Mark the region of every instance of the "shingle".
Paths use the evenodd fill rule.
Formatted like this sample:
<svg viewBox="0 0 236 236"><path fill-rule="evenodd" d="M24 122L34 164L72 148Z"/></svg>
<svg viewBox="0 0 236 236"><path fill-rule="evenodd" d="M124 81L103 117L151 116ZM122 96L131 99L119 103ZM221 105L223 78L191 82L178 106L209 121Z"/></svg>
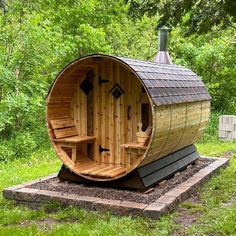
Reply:
<svg viewBox="0 0 236 236"><path fill-rule="evenodd" d="M116 57L120 60L128 64L131 69L138 74L139 77L143 82L150 94L152 98L154 103L158 106L170 104L175 104L189 102L197 101L210 100L211 98L204 85L200 78L193 72L189 69L182 66L171 64L159 64L154 62L144 61L127 58Z"/></svg>

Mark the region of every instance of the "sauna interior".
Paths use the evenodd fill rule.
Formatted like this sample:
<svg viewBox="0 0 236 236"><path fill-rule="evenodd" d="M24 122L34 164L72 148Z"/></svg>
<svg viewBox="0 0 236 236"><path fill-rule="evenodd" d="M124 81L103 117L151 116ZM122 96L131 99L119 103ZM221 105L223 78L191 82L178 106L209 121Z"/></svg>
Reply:
<svg viewBox="0 0 236 236"><path fill-rule="evenodd" d="M92 57L86 57L72 63L58 75L51 89L47 98L47 123L49 135L54 148L64 164L68 167L75 173L83 177L94 180L104 180L115 179L125 175L139 165L145 157L145 153L148 147L152 133L152 102L145 88L142 83L132 70L124 63L117 59L110 57L105 57L96 56ZM140 133L141 141L137 139Z"/></svg>

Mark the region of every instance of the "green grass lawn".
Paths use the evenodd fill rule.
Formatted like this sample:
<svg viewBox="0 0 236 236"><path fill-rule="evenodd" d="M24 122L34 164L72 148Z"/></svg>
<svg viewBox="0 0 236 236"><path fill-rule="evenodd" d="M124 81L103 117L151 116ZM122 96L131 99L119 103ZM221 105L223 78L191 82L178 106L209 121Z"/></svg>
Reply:
<svg viewBox="0 0 236 236"><path fill-rule="evenodd" d="M10 201L3 199L2 194L0 196L0 235L86 235L169 235L173 234L178 235L194 235L236 235L236 155L230 160L230 165L226 170L221 170L219 175L213 178L200 189L200 199L198 203L190 203L186 201L180 205L179 209L172 213L164 216L159 221L154 221L142 218L120 217L113 216L108 213L87 212L83 210L79 210L71 207L62 209L55 204L47 205L38 211L32 210L22 206L17 205ZM0 163L0 192L4 188L53 173L59 170L61 163L55 155L52 150L39 150L27 159L16 160L6 163ZM236 151L236 143L215 141L210 141L206 143L200 143L196 146L202 155L219 156L228 151ZM175 223L183 210L190 216L199 213L199 216L195 222L187 227L181 224Z"/></svg>

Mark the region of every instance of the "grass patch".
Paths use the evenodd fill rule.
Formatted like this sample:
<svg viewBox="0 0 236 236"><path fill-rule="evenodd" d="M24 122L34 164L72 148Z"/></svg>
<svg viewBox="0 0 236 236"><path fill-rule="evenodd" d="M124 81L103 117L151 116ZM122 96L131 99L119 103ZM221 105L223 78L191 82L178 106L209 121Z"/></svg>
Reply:
<svg viewBox="0 0 236 236"><path fill-rule="evenodd" d="M220 171L219 175L216 176L206 183L201 190L200 198L203 206L203 211L197 223L191 226L188 230L188 235L236 235L236 197L236 155L230 161L229 167L225 169Z"/></svg>
<svg viewBox="0 0 236 236"><path fill-rule="evenodd" d="M55 156L54 152L51 150L40 150L35 153L27 160L23 159L23 160L18 159L13 161L10 161L6 163L0 162L0 172L1 176L0 187L0 192L4 188L10 186L18 184L47 175L54 172L58 171L60 166L60 162ZM25 207L21 206L17 206L11 201L5 200L1 193L0 198L0 225L4 225L17 224L24 220L33 220L40 219L44 218L45 214L43 211L33 211Z"/></svg>
<svg viewBox="0 0 236 236"><path fill-rule="evenodd" d="M218 236L227 235L236 235L236 203L229 208L223 207L219 207L206 210L204 214L200 219L198 223L189 228L188 233L190 235L220 235Z"/></svg>
<svg viewBox="0 0 236 236"><path fill-rule="evenodd" d="M185 202L178 204L183 208L187 209L191 212L190 213L202 212L204 209L202 205L201 204L189 202L185 201Z"/></svg>
<svg viewBox="0 0 236 236"><path fill-rule="evenodd" d="M203 155L214 157L218 157L225 153L226 152L236 152L236 142L228 142L217 140L212 140L214 141L210 141L206 143L204 143L200 142L196 144L197 149L200 154Z"/></svg>
<svg viewBox="0 0 236 236"><path fill-rule="evenodd" d="M140 217L136 218L126 217L115 217L108 213L88 212L71 207L63 208L56 204L47 204L39 210L31 210L26 207L17 205L12 201L4 200L2 194L0 196L0 235L65 235L128 235L151 235L169 235L175 226L171 215L164 216L159 221L155 221L144 219ZM40 150L33 154L28 160L24 159L12 161L5 163L0 163L1 182L0 183L0 192L4 188L47 175L58 171L61 165L61 163L52 150ZM41 223L46 219L54 220L54 224L49 227L42 227Z"/></svg>

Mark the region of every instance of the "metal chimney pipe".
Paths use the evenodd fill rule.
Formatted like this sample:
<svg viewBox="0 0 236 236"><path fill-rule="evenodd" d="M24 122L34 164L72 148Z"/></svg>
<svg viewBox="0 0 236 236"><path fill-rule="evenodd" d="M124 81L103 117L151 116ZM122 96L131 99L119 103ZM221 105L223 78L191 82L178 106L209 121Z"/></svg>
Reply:
<svg viewBox="0 0 236 236"><path fill-rule="evenodd" d="M168 42L169 28L165 27L161 27L163 28L159 28L158 37L158 52L154 61L155 62L163 64L172 64L172 61L167 50L168 44Z"/></svg>

